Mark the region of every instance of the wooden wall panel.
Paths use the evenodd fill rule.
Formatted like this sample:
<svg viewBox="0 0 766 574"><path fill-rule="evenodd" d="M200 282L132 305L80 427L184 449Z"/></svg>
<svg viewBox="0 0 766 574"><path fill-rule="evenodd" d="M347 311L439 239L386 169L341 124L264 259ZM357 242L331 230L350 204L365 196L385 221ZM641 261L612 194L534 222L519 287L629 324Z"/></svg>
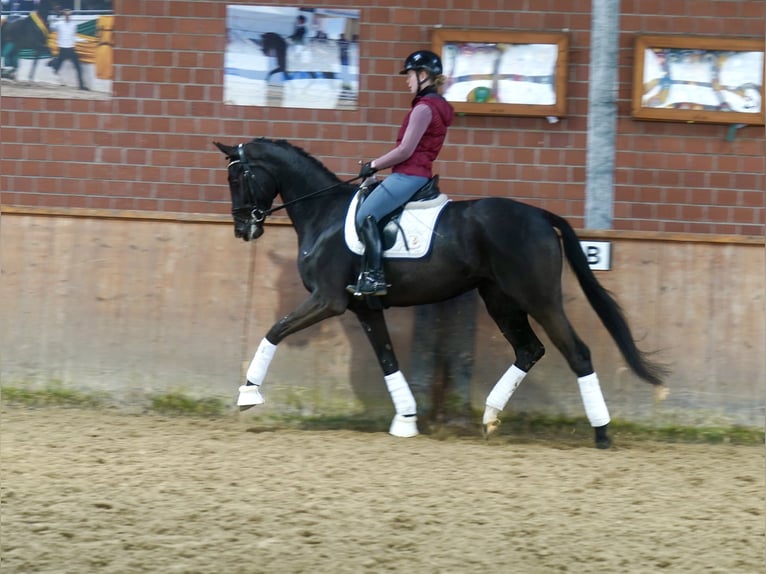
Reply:
<svg viewBox="0 0 766 574"><path fill-rule="evenodd" d="M179 391L233 401L244 370L262 337L276 320L293 309L307 296L295 270L296 236L289 225L271 225L254 245L234 239L230 223L158 221L17 214L4 214L0 222L2 384L36 384L59 380L70 386L110 391L118 400L131 404L154 392ZM704 423L725 421L762 426L766 399L764 311L764 247L758 244L621 238L612 238L613 268L596 274L623 306L640 346L671 366L669 400L655 405L651 387L630 374L616 348L567 269L563 272L566 309L576 330L590 348L613 417ZM291 336L279 347L264 388L270 409L301 414L372 412L392 412L379 367L355 318L348 313ZM555 348L538 332L549 350L512 399L509 410L583 415L576 380ZM474 357L472 401L480 409L488 391L514 359L513 352L479 304L475 340L460 332L453 335ZM387 315L392 338L405 376L413 370L413 309L390 309Z"/></svg>
<svg viewBox="0 0 766 574"><path fill-rule="evenodd" d="M228 381L237 380L244 336L242 320L247 292L246 265L235 256L230 228L196 223L18 216L3 215L0 230L2 235L3 380L61 380L77 386L111 389L121 394L150 392L158 387L202 394L220 392Z"/></svg>

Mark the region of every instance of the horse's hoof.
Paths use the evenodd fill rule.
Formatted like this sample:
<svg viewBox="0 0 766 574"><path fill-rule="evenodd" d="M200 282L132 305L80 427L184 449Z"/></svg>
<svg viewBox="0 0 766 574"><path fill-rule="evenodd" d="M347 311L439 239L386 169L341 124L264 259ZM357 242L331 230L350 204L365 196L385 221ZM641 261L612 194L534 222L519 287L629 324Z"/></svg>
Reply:
<svg viewBox="0 0 766 574"><path fill-rule="evenodd" d="M611 438L607 435L607 431L608 425L604 425L600 427L594 427L595 435L595 445L597 449L608 449L612 446L612 442Z"/></svg>
<svg viewBox="0 0 766 574"><path fill-rule="evenodd" d="M500 426L501 422L498 416L501 410L488 404L486 405L482 421L483 429L483 434L485 439L496 432Z"/></svg>
<svg viewBox="0 0 766 574"><path fill-rule="evenodd" d="M496 433L499 428L501 423L500 419L496 419L483 424L483 435L485 439L488 439L492 434Z"/></svg>
<svg viewBox="0 0 766 574"><path fill-rule="evenodd" d="M390 426L389 433L393 436L401 438L407 438L417 436L419 433L417 426L417 419L416 415L406 416L396 414Z"/></svg>
<svg viewBox="0 0 766 574"><path fill-rule="evenodd" d="M606 439L596 440L595 445L597 449L607 449L611 448L612 444L612 440L611 439L607 437Z"/></svg>

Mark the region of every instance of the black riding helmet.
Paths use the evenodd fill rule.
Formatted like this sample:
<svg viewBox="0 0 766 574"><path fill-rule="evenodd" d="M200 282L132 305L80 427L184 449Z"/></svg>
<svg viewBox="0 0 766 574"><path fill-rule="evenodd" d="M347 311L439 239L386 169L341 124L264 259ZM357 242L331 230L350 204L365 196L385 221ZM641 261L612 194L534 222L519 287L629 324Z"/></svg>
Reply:
<svg viewBox="0 0 766 574"><path fill-rule="evenodd" d="M420 50L414 52L407 57L403 68L400 73L404 75L410 70L425 70L433 77L440 76L443 72L442 63L440 57L432 51L424 50Z"/></svg>

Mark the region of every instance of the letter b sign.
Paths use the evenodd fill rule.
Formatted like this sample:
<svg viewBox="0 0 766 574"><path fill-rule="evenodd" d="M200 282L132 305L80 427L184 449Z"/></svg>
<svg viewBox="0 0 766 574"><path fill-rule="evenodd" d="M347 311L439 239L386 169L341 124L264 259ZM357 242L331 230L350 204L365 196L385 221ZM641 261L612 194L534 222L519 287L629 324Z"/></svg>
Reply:
<svg viewBox="0 0 766 574"><path fill-rule="evenodd" d="M580 241L580 243L589 265L592 270L610 270L611 266L611 242Z"/></svg>

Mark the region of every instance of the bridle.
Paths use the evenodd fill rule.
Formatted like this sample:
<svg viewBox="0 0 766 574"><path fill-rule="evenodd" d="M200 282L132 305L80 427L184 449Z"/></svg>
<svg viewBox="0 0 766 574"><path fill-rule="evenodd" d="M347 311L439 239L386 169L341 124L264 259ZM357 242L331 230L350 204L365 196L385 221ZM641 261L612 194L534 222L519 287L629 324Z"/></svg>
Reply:
<svg viewBox="0 0 766 574"><path fill-rule="evenodd" d="M262 224L269 215L296 203L315 197L320 194L345 184L351 183L358 180L360 176L339 182L276 206L265 209L258 207L255 198L255 187L264 196L265 190L253 173L253 169L245 154L245 145L240 143L237 147L238 159L231 159L227 165L227 169L234 165L238 164L242 166L242 172L247 204L231 209L234 217L246 217L254 224ZM268 170L263 169L270 178L276 183L274 176Z"/></svg>
<svg viewBox="0 0 766 574"><path fill-rule="evenodd" d="M244 181L244 189L246 196L245 204L239 207L232 207L232 215L235 217L248 218L253 222L257 224L263 223L266 217L278 209L269 207L265 210L257 206L255 198L256 196L254 187L257 186L258 190L264 194L265 190L255 176L252 167L245 156L243 144L239 144L237 148L239 159L233 159L227 164L227 169L231 168L233 165L240 164L243 170L242 174ZM265 172L273 179L269 171Z"/></svg>

